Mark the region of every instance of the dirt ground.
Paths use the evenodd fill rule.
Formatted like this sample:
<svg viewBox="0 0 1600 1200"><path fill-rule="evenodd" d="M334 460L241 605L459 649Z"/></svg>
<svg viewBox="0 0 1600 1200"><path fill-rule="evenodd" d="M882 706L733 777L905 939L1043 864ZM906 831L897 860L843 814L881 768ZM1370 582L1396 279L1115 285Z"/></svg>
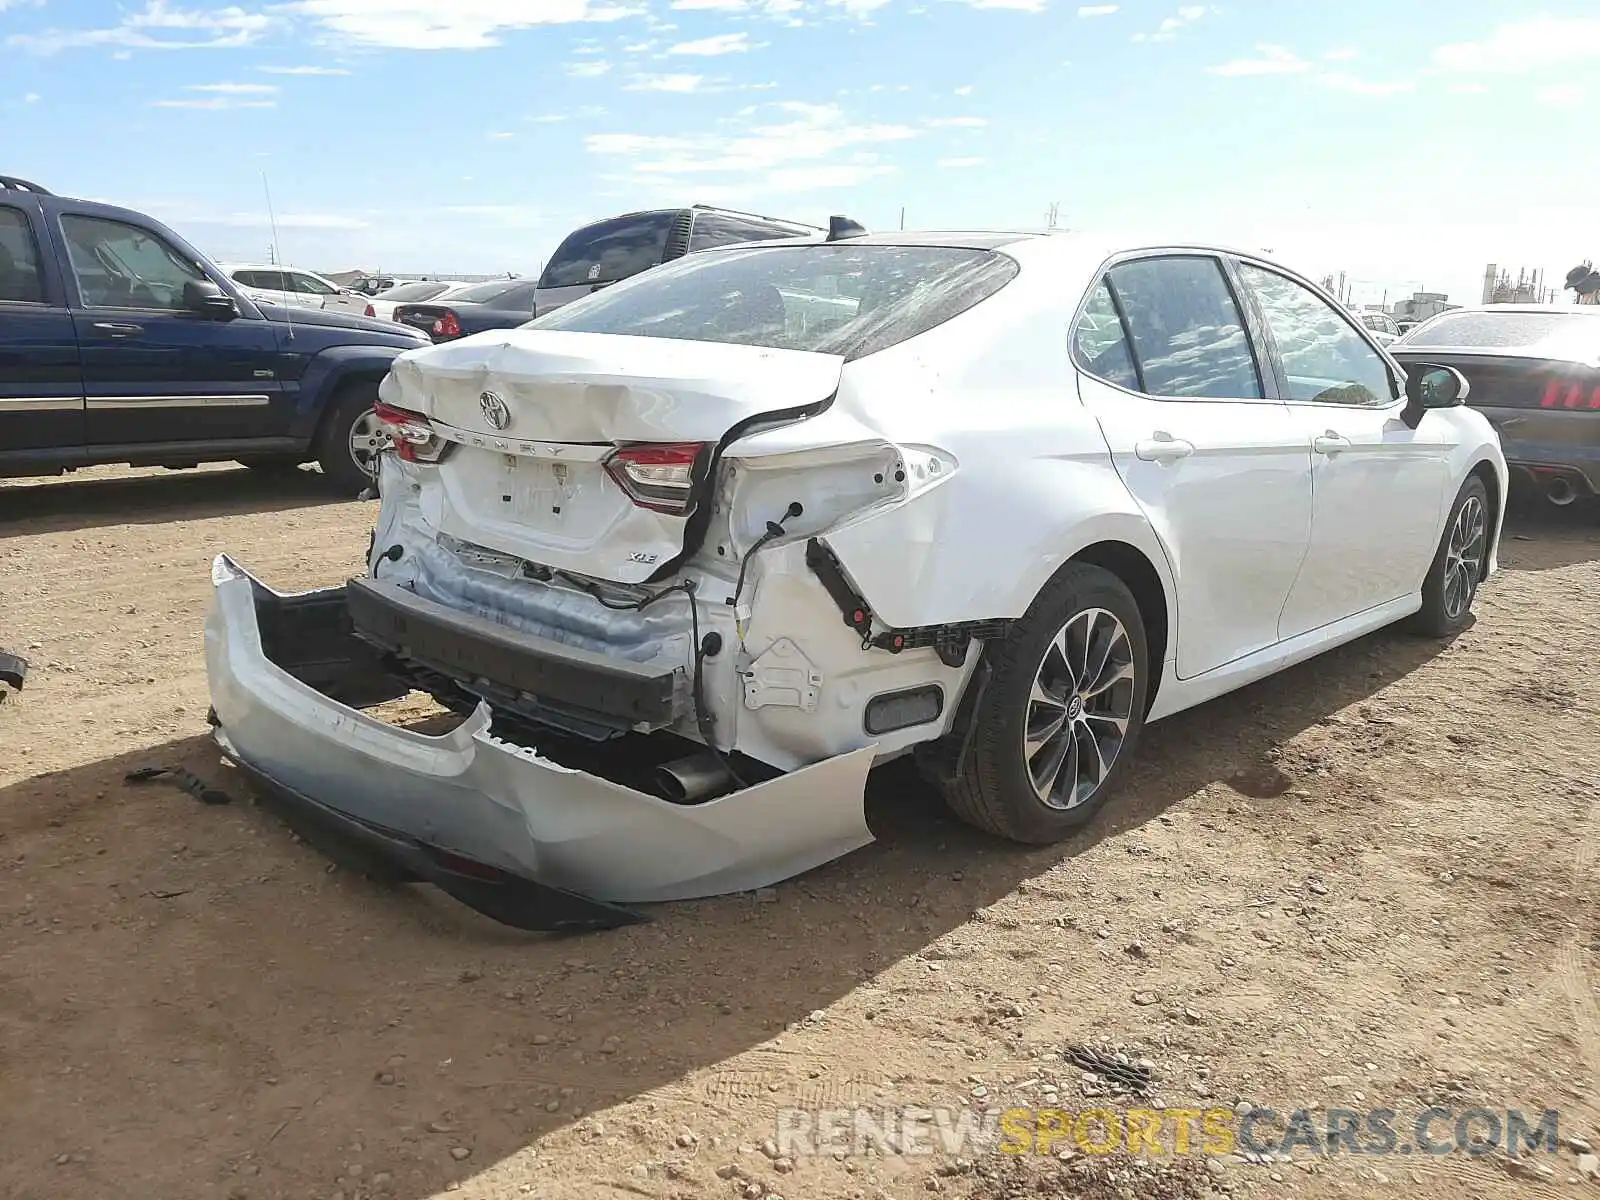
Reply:
<svg viewBox="0 0 1600 1200"><path fill-rule="evenodd" d="M1404 1116L1432 1103L1463 1109L1560 1110L1560 1135L1600 1143L1600 810L1600 514L1569 509L1516 516L1473 627L1448 648L1387 631L1151 729L1122 796L1091 833L1051 850L1016 849L957 826L909 772L881 771L869 794L875 845L768 893L659 907L645 926L560 940L508 931L424 887L386 888L338 868L255 805L208 741L201 636L212 556L224 548L283 588L332 584L357 571L375 505L329 500L314 474L276 482L225 467L185 473L111 471L0 487L0 643L33 661L26 689L0 706L0 1196L22 1200L508 1197L983 1197L1568 1196L1600 1193L1577 1147L1528 1157L1295 1155L1295 1163L1158 1159L934 1157L888 1148L794 1160L769 1142L781 1107L1107 1105L1063 1051L1105 1041L1154 1070L1153 1100L1172 1107L1394 1108ZM239 797L221 808L122 776L144 765L184 765Z"/></svg>

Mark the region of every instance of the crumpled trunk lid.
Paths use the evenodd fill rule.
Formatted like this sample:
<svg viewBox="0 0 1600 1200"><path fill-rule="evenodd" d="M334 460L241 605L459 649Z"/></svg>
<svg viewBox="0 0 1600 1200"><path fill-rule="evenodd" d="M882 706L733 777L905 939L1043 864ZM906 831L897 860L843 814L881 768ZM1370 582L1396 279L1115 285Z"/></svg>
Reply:
<svg viewBox="0 0 1600 1200"><path fill-rule="evenodd" d="M517 559L621 583L641 583L682 551L689 517L639 506L606 469L606 461L621 446L703 443L708 457L731 430L789 412L796 419L823 408L837 389L844 361L838 356L707 342L520 329L476 336L397 359L381 391L384 402L427 416L443 438L456 444L437 468L437 519L440 532ZM710 502L703 486L696 505ZM481 564L494 570L493 555Z"/></svg>

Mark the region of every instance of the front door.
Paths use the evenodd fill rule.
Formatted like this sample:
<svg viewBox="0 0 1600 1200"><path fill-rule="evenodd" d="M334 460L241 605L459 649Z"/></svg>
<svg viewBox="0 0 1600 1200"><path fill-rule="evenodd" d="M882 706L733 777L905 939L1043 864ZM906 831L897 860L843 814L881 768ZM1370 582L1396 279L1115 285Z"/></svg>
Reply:
<svg viewBox="0 0 1600 1200"><path fill-rule="evenodd" d="M1080 392L1105 434L1117 471L1165 545L1177 590L1176 673L1189 679L1276 644L1279 616L1306 550L1311 524L1310 453L1285 407L1264 384L1250 336L1218 258L1175 254L1120 262L1098 283L1073 334L1073 354L1080 371Z"/></svg>
<svg viewBox="0 0 1600 1200"><path fill-rule="evenodd" d="M1416 592L1432 559L1450 479L1448 422L1425 421L1414 431L1399 420L1404 404L1400 383L1386 358L1357 330L1356 323L1303 284L1265 266L1244 262L1239 267L1241 280L1258 307L1276 354L1280 385L1300 438L1311 452L1313 512L1310 546L1282 614L1279 632L1285 640Z"/></svg>
<svg viewBox="0 0 1600 1200"><path fill-rule="evenodd" d="M67 213L60 220L77 291L73 314L82 355L87 412L87 439L91 448L159 443L245 440L288 433L292 404L277 380L278 339L271 323L244 315L225 321L190 311L183 302L183 284L209 277L154 231L126 222Z"/></svg>
<svg viewBox="0 0 1600 1200"><path fill-rule="evenodd" d="M0 471L8 459L37 462L46 451L65 463L80 457L85 438L83 386L77 341L57 272L46 267L35 225L38 209L0 203Z"/></svg>

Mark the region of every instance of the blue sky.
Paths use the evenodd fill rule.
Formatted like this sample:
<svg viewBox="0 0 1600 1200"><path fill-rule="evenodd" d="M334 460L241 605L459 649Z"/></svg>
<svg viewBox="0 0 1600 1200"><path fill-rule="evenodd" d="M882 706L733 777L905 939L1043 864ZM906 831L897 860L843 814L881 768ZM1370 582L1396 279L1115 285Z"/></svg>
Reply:
<svg viewBox="0 0 1600 1200"><path fill-rule="evenodd" d="M317 268L531 272L575 223L628 209L703 201L812 220L843 211L872 227L941 227L1039 227L1053 201L1065 227L1215 239L1265 249L1311 274L1347 270L1362 301L1425 287L1475 302L1484 262L1543 267L1555 275L1600 250L1600 159L1592 132L1600 115L1600 4L1570 0L1535 7L1506 0L1346 0L1336 5L1246 0L1204 6L1142 0L1084 5L1053 0L286 0L0 0L0 168L60 191L152 210L216 257L262 259L270 240L261 174L269 180L284 259Z"/></svg>

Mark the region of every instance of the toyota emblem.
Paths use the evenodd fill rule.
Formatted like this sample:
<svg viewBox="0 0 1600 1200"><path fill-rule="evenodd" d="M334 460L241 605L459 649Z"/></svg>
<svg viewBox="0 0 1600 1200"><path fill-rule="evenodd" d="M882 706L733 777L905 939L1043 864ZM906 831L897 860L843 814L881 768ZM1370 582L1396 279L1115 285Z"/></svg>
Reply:
<svg viewBox="0 0 1600 1200"><path fill-rule="evenodd" d="M505 430L511 424L511 413L504 399L494 391L483 391L479 398L480 407L485 417L492 427L498 430Z"/></svg>

